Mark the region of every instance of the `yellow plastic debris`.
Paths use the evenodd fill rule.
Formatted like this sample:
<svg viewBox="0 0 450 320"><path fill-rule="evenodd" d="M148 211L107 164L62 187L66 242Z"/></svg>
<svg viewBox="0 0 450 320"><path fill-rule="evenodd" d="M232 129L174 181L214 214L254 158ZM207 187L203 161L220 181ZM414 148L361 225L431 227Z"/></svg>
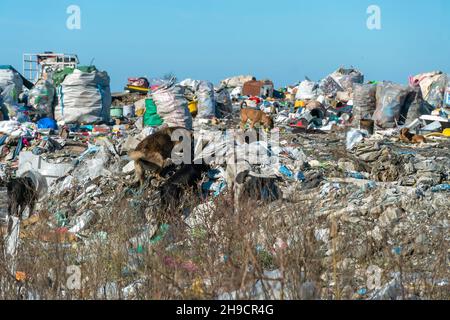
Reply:
<svg viewBox="0 0 450 320"><path fill-rule="evenodd" d="M203 297L205 293L204 294L203 286L203 282L201 278L197 278L192 285L192 291L195 296L199 297Z"/></svg>
<svg viewBox="0 0 450 320"><path fill-rule="evenodd" d="M193 101L188 103L190 104L188 105L190 113L192 114L196 114L198 111L198 101Z"/></svg>
<svg viewBox="0 0 450 320"><path fill-rule="evenodd" d="M444 129L443 134L444 136L449 137L450 137L450 128L446 128L448 129Z"/></svg>
<svg viewBox="0 0 450 320"><path fill-rule="evenodd" d="M145 108L139 108L141 109L137 109L135 112L137 117L141 117L143 116L145 112Z"/></svg>
<svg viewBox="0 0 450 320"><path fill-rule="evenodd" d="M304 108L306 104L305 103L305 102L301 100L297 100L295 103L294 107L297 108Z"/></svg>
<svg viewBox="0 0 450 320"><path fill-rule="evenodd" d="M450 128L446 128L448 129L443 129L445 130L441 133L436 132L432 133L426 135L425 137L445 137L450 138Z"/></svg>

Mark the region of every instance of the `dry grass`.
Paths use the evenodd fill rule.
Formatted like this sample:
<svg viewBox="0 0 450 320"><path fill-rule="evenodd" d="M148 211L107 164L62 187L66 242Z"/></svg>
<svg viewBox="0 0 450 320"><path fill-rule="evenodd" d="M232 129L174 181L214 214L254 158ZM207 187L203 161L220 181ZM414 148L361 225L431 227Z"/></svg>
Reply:
<svg viewBox="0 0 450 320"><path fill-rule="evenodd" d="M142 231L149 218L175 216L175 212L161 212L153 206L151 192L138 193L115 189L115 207L93 207L98 216L89 231L90 239L75 241L61 241L61 236L49 234L52 229L44 222L53 216L42 210L39 223L22 229L22 237L17 260L17 270L26 273L26 280L18 281L8 271L8 261L0 260L0 299L215 299L227 292L236 292L236 299L355 299L364 297L357 294L358 289L367 287L365 269L374 264L383 269L381 281L384 285L392 279L391 273L400 273L402 295L405 299L414 296L430 299L449 299L449 285L437 285L436 280L449 278L449 240L444 228L436 237L436 241L442 245L432 248L403 244L408 250L399 254L391 253L392 243L403 243L404 239L395 239L388 233L383 241L376 243L361 236L370 231L363 225L351 225L336 221L329 222L325 217L314 214L320 211L319 202L289 203L282 200L266 206L250 199L243 205L239 214L234 214L231 197L227 194L214 199L214 207L193 229L178 220L170 220L169 231L158 241L145 240L138 246L130 240ZM69 275L66 268L73 265L80 267L83 281L80 291L65 289ZM320 225L330 229L330 241L326 243L318 240L315 234ZM416 264L419 255L432 257L431 263ZM128 295L122 289L136 282L135 291ZM184 200L185 207L198 198L191 195ZM275 271L276 278L268 278L268 271ZM70 211L68 203L61 203L60 207ZM259 294L255 295L255 283L259 283ZM66 200L75 196L65 195ZM0 246L3 251L3 241Z"/></svg>

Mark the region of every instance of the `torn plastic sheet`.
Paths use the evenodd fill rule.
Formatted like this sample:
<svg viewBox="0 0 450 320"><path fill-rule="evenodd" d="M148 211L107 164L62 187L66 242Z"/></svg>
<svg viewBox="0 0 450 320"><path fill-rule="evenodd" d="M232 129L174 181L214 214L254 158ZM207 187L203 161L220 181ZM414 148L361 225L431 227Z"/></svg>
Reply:
<svg viewBox="0 0 450 320"><path fill-rule="evenodd" d="M12 225L11 230L11 231L6 237L6 252L5 252L7 256L15 257L17 252L19 242L20 228L20 218L9 216L10 222L8 222Z"/></svg>
<svg viewBox="0 0 450 320"><path fill-rule="evenodd" d="M74 162L74 165L77 165L87 157L88 155L93 154L99 151L101 147L93 145L89 145L88 149L81 154Z"/></svg>
<svg viewBox="0 0 450 320"><path fill-rule="evenodd" d="M70 233L74 233L74 234L78 233L88 227L90 223L93 219L95 217L95 213L91 210L90 210L75 219L75 225L68 230Z"/></svg>
<svg viewBox="0 0 450 320"><path fill-rule="evenodd" d="M346 144L347 150L351 150L357 145L361 142L363 141L364 137L368 136L370 134L365 130L357 130L355 129L348 132L347 137Z"/></svg>

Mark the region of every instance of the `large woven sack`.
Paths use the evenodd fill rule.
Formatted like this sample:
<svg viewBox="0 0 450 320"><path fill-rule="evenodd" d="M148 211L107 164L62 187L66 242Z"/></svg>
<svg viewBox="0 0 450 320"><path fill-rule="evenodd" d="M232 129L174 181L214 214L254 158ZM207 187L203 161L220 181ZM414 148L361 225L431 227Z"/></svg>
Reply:
<svg viewBox="0 0 450 320"><path fill-rule="evenodd" d="M91 72L84 72L76 68L72 74L67 75L57 90L58 104L55 109L55 118L58 122L73 123L93 123L99 121L109 121L110 117L110 109L112 100L110 88L110 79L107 73L95 70Z"/></svg>
<svg viewBox="0 0 450 320"><path fill-rule="evenodd" d="M436 108L441 108L443 105L445 90L449 82L449 78L448 75L440 71L431 72L420 74L410 79L410 84L420 86L423 98L428 103Z"/></svg>
<svg viewBox="0 0 450 320"><path fill-rule="evenodd" d="M376 94L377 104L376 110L373 116L373 120L375 121L376 125L382 128L392 128L398 125L400 119L401 111L405 103L406 99L409 94L411 89L408 87L392 83L384 83L378 85Z"/></svg>
<svg viewBox="0 0 450 320"><path fill-rule="evenodd" d="M157 107L158 113L160 116L169 127L183 127L192 131L192 116L188 108L188 102L184 96L183 91L183 87L176 85L174 79L168 83L159 87L152 92L151 96Z"/></svg>
<svg viewBox="0 0 450 320"><path fill-rule="evenodd" d="M354 84L353 89L353 114L355 123L359 124L359 121L363 119L371 119L376 109L376 95L377 87L376 85L368 84L364 85L360 84Z"/></svg>

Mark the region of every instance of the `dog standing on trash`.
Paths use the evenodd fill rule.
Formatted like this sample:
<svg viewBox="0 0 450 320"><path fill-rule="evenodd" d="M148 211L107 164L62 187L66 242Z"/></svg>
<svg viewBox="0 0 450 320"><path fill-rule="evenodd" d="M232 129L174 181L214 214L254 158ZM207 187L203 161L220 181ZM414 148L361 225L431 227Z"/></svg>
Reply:
<svg viewBox="0 0 450 320"><path fill-rule="evenodd" d="M254 129L255 125L259 123L263 125L267 129L273 129L274 127L274 123L272 118L261 110L258 110L246 108L247 109L241 109L241 129L244 130L246 124L249 120L251 121L250 128Z"/></svg>
<svg viewBox="0 0 450 320"><path fill-rule="evenodd" d="M21 219L24 212L27 207L29 208L30 217L32 215L38 198L38 193L36 189L36 185L30 177L23 177L19 178L13 179L7 182L2 181L0 184L5 186L7 188L8 206L8 215L17 217Z"/></svg>
<svg viewBox="0 0 450 320"><path fill-rule="evenodd" d="M206 174L210 168L210 166L205 164L185 164L159 188L161 200L161 208L165 211L171 209L175 209L178 207L186 193L186 190L191 189L195 192L199 192L199 184L202 180L205 173Z"/></svg>
<svg viewBox="0 0 450 320"><path fill-rule="evenodd" d="M175 131L179 130L183 134L183 138L192 138L192 133L187 129L179 127L174 127L170 128L165 128L149 136L139 143L135 150L129 153L129 157L135 162L135 183L140 182L141 187L145 181L145 170L154 171L158 175L160 175L163 169L167 167L170 163L170 161L174 147L183 142L180 141L173 141L172 137Z"/></svg>

